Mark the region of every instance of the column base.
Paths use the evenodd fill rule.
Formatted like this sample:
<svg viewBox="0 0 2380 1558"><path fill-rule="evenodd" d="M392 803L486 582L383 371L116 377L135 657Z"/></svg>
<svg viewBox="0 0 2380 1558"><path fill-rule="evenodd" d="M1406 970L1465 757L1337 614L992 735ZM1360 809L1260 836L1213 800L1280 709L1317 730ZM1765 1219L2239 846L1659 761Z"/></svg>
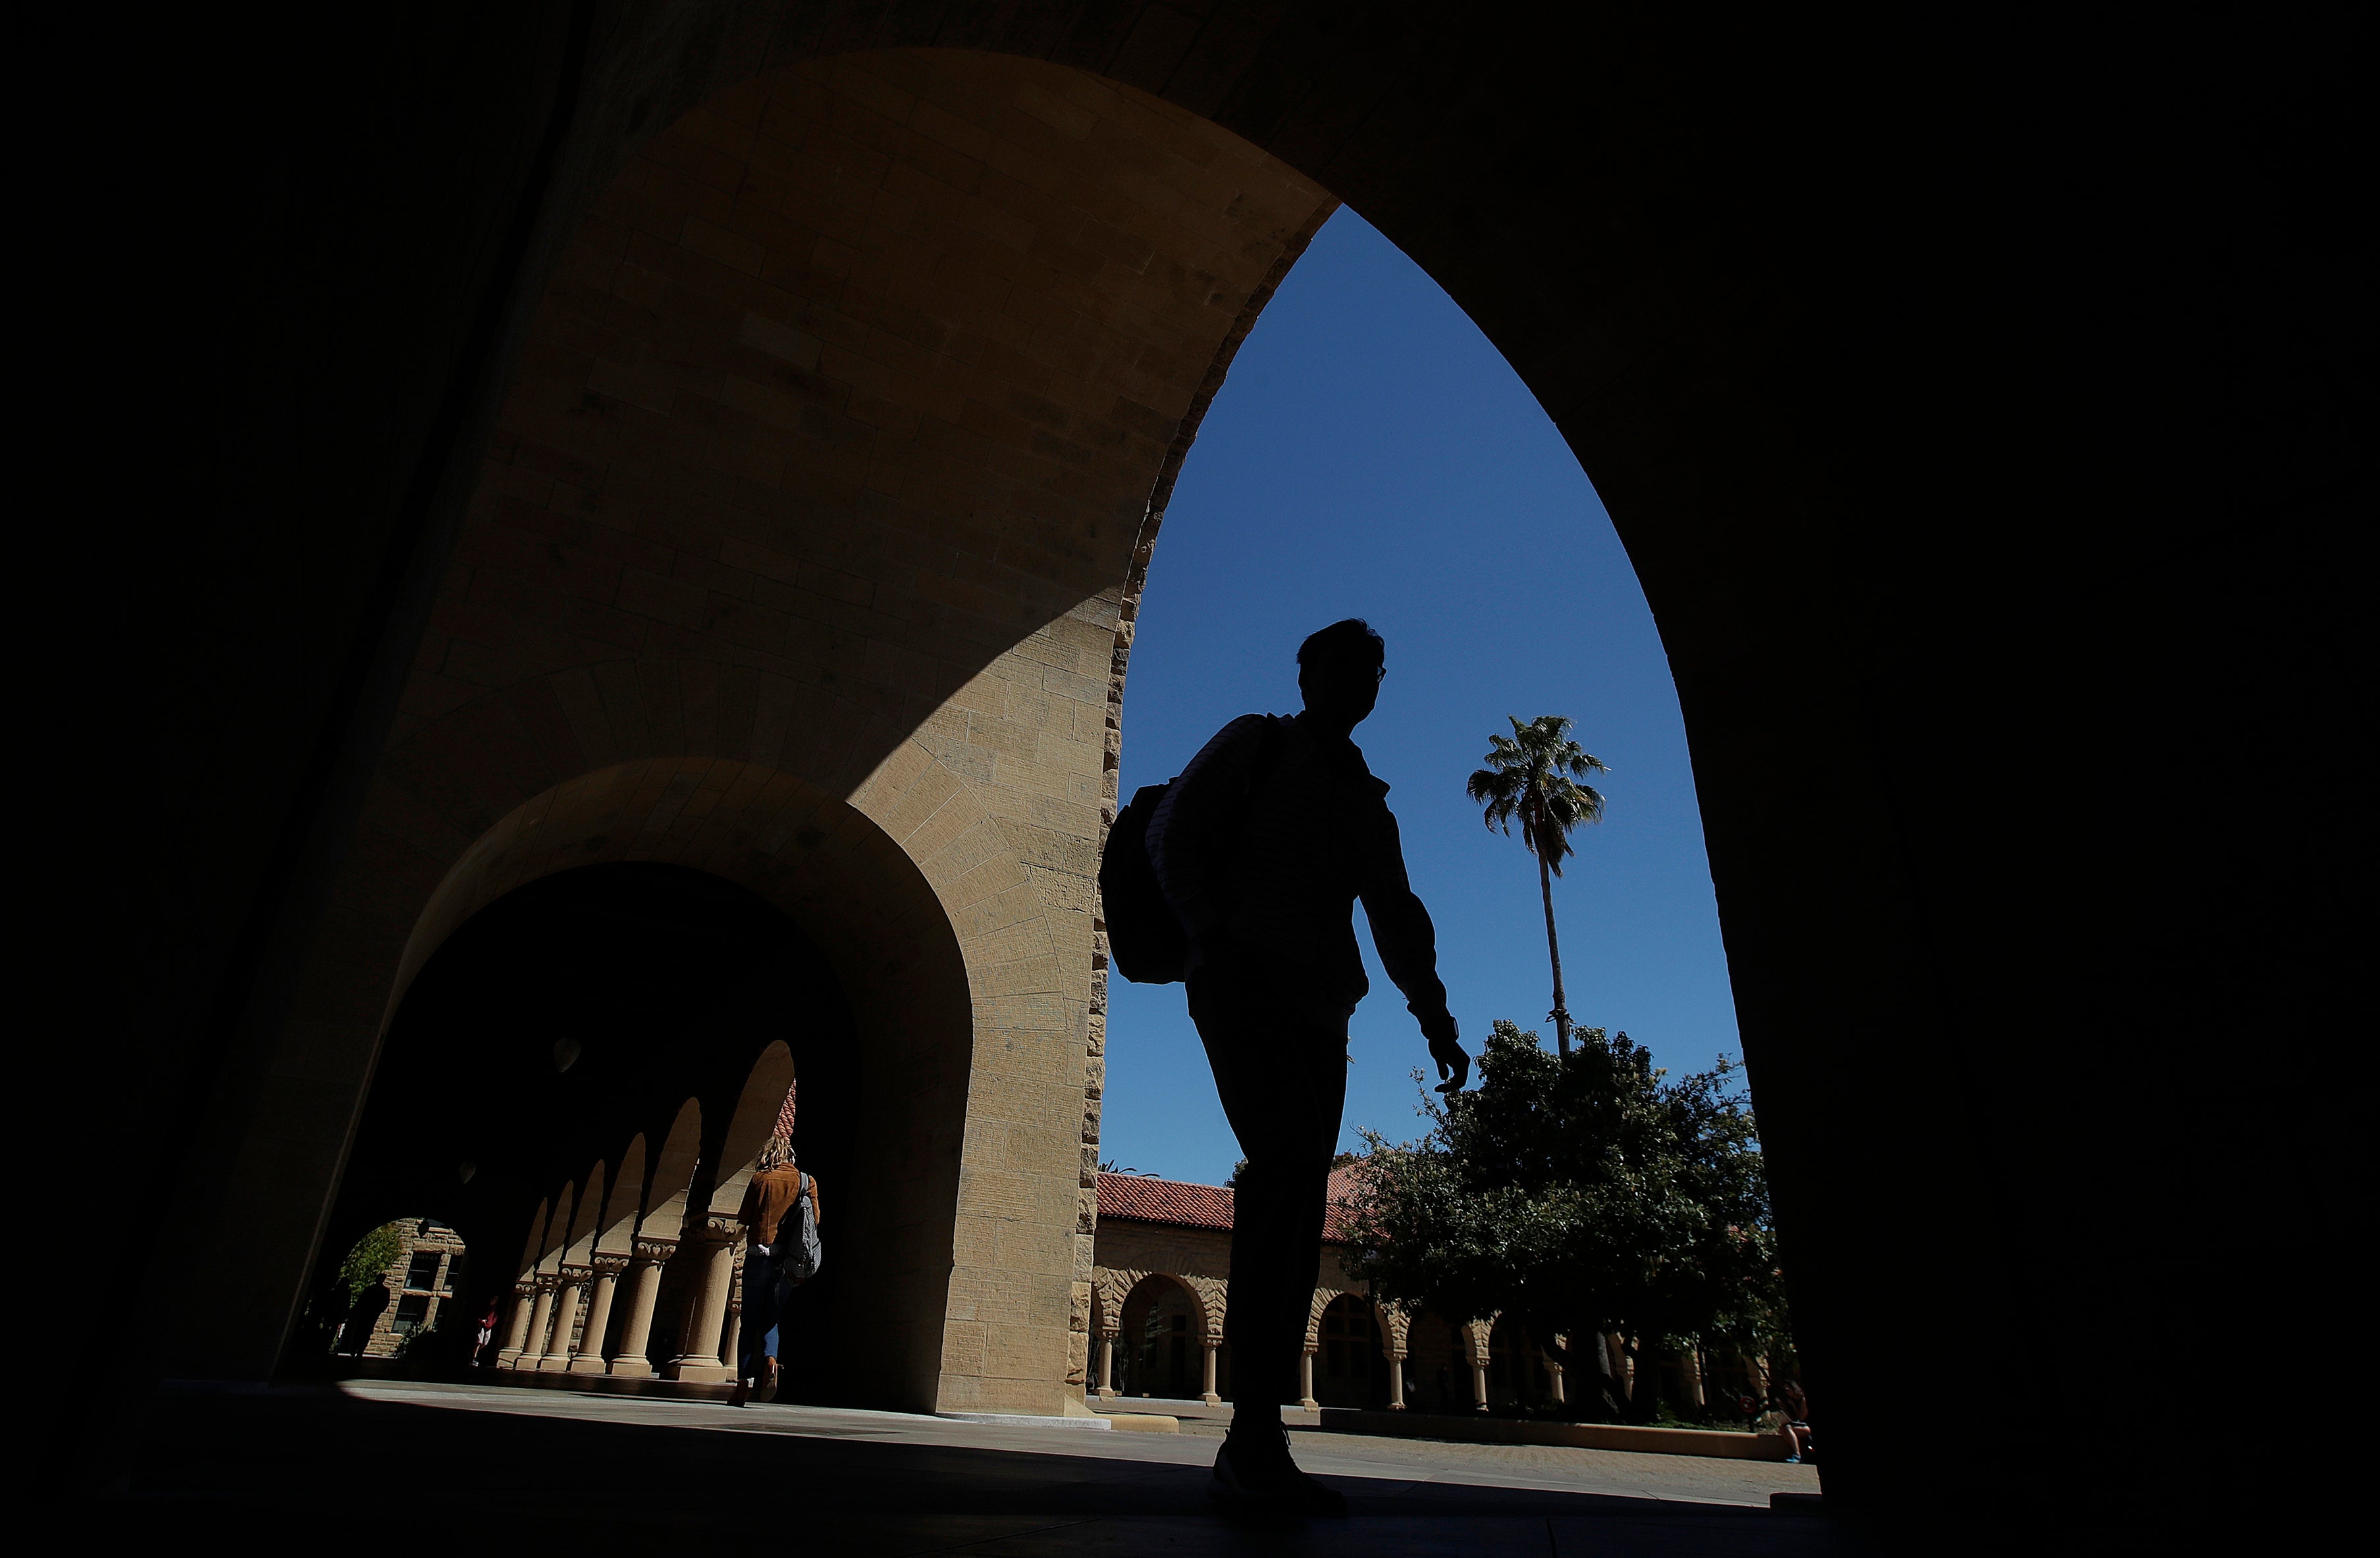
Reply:
<svg viewBox="0 0 2380 1558"><path fill-rule="evenodd" d="M609 1365L607 1372L613 1377L649 1379L657 1377L650 1360L640 1356L635 1357L625 1356L614 1359Z"/></svg>
<svg viewBox="0 0 2380 1558"><path fill-rule="evenodd" d="M1318 1402L1312 1398L1301 1398L1298 1404L1299 1408L1305 1411L1317 1411L1320 1408Z"/></svg>
<svg viewBox="0 0 2380 1558"><path fill-rule="evenodd" d="M1212 1392L1202 1393L1199 1399L1205 1404L1211 1406L1222 1405L1222 1399L1220 1394Z"/></svg>
<svg viewBox="0 0 2380 1558"><path fill-rule="evenodd" d="M662 1369L661 1377L667 1380L711 1383L733 1382L736 1374L732 1368L710 1359L691 1360L674 1360Z"/></svg>
<svg viewBox="0 0 2380 1558"><path fill-rule="evenodd" d="M515 1349L508 1348L499 1351L492 1367L501 1369L509 1369L515 1368L518 1360L519 1353Z"/></svg>
<svg viewBox="0 0 2380 1558"><path fill-rule="evenodd" d="M550 1355L540 1359L536 1366L538 1372L565 1372L569 1370L571 1360L563 1355Z"/></svg>
<svg viewBox="0 0 2380 1558"><path fill-rule="evenodd" d="M1102 1399L1113 1399L1119 1396L1120 1393L1112 1387L1100 1387L1093 1393Z"/></svg>
<svg viewBox="0 0 2380 1558"><path fill-rule="evenodd" d="M570 1361L566 1371L572 1373L600 1375L609 1373L607 1363L598 1355L583 1354Z"/></svg>

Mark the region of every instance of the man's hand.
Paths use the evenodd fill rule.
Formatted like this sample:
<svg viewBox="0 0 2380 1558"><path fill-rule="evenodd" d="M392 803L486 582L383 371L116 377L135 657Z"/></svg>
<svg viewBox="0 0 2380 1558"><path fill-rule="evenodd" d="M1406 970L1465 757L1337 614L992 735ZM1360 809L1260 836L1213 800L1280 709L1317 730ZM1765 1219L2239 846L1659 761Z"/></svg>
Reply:
<svg viewBox="0 0 2380 1558"><path fill-rule="evenodd" d="M1442 1079L1436 1089L1442 1094L1450 1094L1463 1088L1468 1079L1471 1060L1460 1045L1458 1023L1449 1010L1441 1009L1420 1019L1421 1028Z"/></svg>

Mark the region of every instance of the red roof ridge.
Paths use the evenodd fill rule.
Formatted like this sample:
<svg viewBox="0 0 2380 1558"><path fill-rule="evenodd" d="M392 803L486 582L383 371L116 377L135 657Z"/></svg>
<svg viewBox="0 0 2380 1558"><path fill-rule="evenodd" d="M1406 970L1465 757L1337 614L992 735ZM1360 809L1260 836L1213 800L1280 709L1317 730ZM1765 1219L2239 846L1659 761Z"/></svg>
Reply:
<svg viewBox="0 0 2380 1558"><path fill-rule="evenodd" d="M1098 1175L1098 1215L1102 1221L1112 1219L1227 1232L1232 1227L1235 1199L1232 1188L1102 1170ZM1355 1164L1331 1171L1324 1237L1326 1243L1349 1243L1349 1202L1358 1188Z"/></svg>

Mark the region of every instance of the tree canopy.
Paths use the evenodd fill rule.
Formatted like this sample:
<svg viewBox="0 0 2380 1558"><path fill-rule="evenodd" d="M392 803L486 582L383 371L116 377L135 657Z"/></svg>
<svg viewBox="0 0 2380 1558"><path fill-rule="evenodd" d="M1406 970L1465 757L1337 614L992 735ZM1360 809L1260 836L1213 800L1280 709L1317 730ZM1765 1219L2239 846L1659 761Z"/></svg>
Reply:
<svg viewBox="0 0 2380 1558"><path fill-rule="evenodd" d="M395 1262L402 1247L402 1223L392 1222L374 1228L361 1237L345 1258L339 1269L338 1281L345 1289L348 1303L354 1303L372 1284L381 1281L387 1268Z"/></svg>
<svg viewBox="0 0 2380 1558"><path fill-rule="evenodd" d="M1422 1102L1433 1127L1420 1141L1398 1145L1370 1133L1368 1170L1354 1211L1354 1268L1382 1298L1457 1318L1515 1317L1583 1390L1600 1376L1588 1347L1602 1334L1618 1333L1632 1351L1731 1340L1752 1350L1781 1338L1786 1321L1765 1175L1753 1114L1733 1080L1739 1067L1723 1058L1710 1070L1670 1080L1626 1034L1584 1028L1567 1057L1548 1053L1536 1035L1500 1019L1486 1044L1475 1090ZM1652 1415L1650 1392L1621 1405L1636 1417Z"/></svg>

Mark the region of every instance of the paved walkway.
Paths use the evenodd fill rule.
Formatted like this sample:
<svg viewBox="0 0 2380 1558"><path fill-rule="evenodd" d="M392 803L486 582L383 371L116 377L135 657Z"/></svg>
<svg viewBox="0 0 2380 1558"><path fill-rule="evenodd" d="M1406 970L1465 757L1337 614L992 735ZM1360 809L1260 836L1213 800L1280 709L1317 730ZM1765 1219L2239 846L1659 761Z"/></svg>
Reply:
<svg viewBox="0 0 2380 1558"><path fill-rule="evenodd" d="M1559 1448L1460 1444L1295 1432L1300 1462L1350 1496L1349 1519L1261 1526L1219 1518L1203 1497L1219 1429L1168 1434L962 1423L909 1415L793 1406L734 1409L707 1402L409 1383L235 1394L171 1393L157 1401L120 1511L129 1522L176 1532L229 1516L244 1530L356 1534L362 1505L387 1504L390 1533L633 1539L667 1552L725 1538L778 1538L796 1551L856 1554L968 1553L1016 1558L1111 1554L1521 1555L1830 1555L1852 1552L1830 1521L1768 1509L1770 1492L1815 1491L1810 1467Z"/></svg>

